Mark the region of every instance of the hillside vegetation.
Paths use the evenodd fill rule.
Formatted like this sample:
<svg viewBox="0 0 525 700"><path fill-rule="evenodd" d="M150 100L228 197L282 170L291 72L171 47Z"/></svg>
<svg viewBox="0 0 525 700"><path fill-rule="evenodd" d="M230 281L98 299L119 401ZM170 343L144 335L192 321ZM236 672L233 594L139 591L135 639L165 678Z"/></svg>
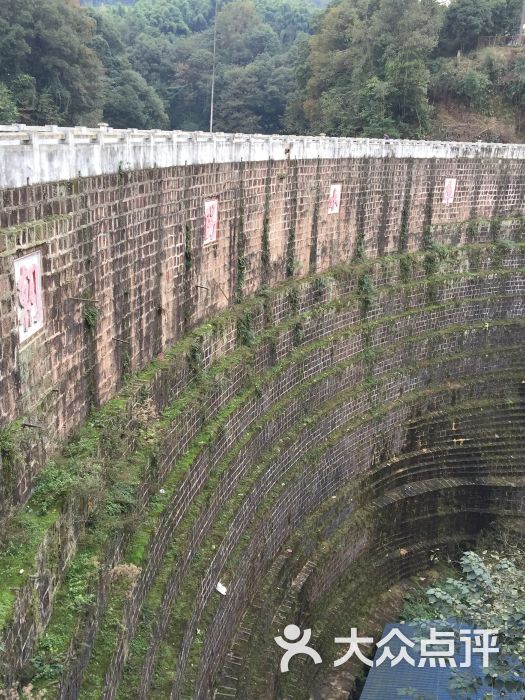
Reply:
<svg viewBox="0 0 525 700"><path fill-rule="evenodd" d="M525 139L525 102L524 98L525 76L525 52L523 48L498 47L481 49L458 59L442 59L437 63L430 87L430 99L436 106L430 133L437 138L461 140L470 139L492 140L507 142Z"/></svg>
<svg viewBox="0 0 525 700"><path fill-rule="evenodd" d="M448 9L434 0L334 0L326 8L324 0L217 0L215 129L233 132L300 133L324 133L334 135L420 137L522 141L525 130L525 49L521 46L478 49L479 36L515 34L520 24L521 0L453 0ZM0 122L79 124L94 125L103 120L115 127L194 129L208 129L209 121L214 34L214 0L86 0L84 8L69 0L3 0L0 6Z"/></svg>

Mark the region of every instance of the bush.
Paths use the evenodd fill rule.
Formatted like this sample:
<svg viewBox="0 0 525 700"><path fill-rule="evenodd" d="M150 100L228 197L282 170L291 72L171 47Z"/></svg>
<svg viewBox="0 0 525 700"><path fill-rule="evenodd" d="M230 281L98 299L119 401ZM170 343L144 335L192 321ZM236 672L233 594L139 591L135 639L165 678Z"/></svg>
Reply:
<svg viewBox="0 0 525 700"><path fill-rule="evenodd" d="M0 123L5 124L16 123L19 119L19 113L13 96L10 90L2 83L0 83Z"/></svg>
<svg viewBox="0 0 525 700"><path fill-rule="evenodd" d="M490 109L492 96L494 91L494 83L489 75L498 73L499 69L496 64L490 60L484 62L484 66L481 70L472 60L464 59L458 63L454 58L435 62L430 89L431 95L434 100L445 101L452 99L463 104L470 109L485 113Z"/></svg>
<svg viewBox="0 0 525 700"><path fill-rule="evenodd" d="M486 110L487 102L491 95L492 89L492 83L488 76L479 71L472 69L462 76L459 86L460 87L462 100L469 106L482 111Z"/></svg>

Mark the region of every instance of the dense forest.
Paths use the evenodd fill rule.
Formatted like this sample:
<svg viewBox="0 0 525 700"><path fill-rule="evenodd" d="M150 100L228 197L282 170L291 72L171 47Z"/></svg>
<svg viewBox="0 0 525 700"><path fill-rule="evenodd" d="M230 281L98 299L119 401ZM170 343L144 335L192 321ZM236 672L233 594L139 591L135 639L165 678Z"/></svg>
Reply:
<svg viewBox="0 0 525 700"><path fill-rule="evenodd" d="M525 47L517 46L478 47L480 36L511 35L519 31L522 0L455 0L447 7L434 0L249 0L133 0L85 0L82 7L75 0L2 0L0 7L0 123L21 122L29 124L93 125L103 121L115 127L191 129L208 129L214 42L216 38L215 129L233 132L308 133L367 136L469 138L520 141L525 130Z"/></svg>

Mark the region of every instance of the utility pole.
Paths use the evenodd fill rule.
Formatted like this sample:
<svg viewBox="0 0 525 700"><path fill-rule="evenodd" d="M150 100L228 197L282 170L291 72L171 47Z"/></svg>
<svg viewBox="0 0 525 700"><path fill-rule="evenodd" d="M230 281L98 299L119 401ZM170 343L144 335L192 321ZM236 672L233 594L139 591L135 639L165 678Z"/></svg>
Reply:
<svg viewBox="0 0 525 700"><path fill-rule="evenodd" d="M217 0L215 0L214 13L214 22L213 45L213 57L212 78L211 93L210 116L210 133L214 132L213 131L214 105L215 84L216 68L216 51L217 29ZM525 10L525 0L524 1L524 12Z"/></svg>

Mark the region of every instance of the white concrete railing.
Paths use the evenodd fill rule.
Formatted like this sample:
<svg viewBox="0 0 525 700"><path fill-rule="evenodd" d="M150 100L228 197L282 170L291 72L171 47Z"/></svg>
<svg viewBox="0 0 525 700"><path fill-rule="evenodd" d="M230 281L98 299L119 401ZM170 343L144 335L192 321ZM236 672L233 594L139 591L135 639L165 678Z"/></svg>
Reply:
<svg viewBox="0 0 525 700"><path fill-rule="evenodd" d="M295 159L328 159L374 157L419 158L484 158L525 159L525 144L466 143L427 141L341 138L314 136L256 135L174 131L118 130L100 124L98 128L49 126L43 127L27 127L23 125L0 126L0 188L74 179L79 176L94 176L126 170L194 164Z"/></svg>

